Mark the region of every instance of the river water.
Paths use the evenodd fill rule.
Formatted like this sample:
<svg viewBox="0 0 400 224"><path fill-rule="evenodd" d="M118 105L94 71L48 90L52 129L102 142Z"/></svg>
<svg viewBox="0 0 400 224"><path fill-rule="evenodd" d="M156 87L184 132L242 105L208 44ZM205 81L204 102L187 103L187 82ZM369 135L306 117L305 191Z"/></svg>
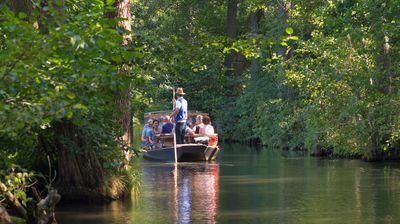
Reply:
<svg viewBox="0 0 400 224"><path fill-rule="evenodd" d="M319 159L297 153L266 149L258 149L241 145L224 145L215 163L183 163L176 165L141 161L141 167L143 176L141 196L135 199L103 205L62 205L57 208L58 223L88 224L131 223L319 223L358 223L362 224L373 223L400 223L400 163L371 163L355 160L333 160Z"/></svg>

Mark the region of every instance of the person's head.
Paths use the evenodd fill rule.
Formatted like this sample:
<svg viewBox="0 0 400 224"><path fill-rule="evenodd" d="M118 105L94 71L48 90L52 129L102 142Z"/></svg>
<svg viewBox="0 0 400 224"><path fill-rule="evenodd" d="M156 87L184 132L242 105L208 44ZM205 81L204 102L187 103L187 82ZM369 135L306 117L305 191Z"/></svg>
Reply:
<svg viewBox="0 0 400 224"><path fill-rule="evenodd" d="M202 120L205 125L207 125L211 123L211 121L209 117L208 116L204 116Z"/></svg>
<svg viewBox="0 0 400 224"><path fill-rule="evenodd" d="M168 116L165 116L163 122L165 123L169 123L170 121L170 116L166 115Z"/></svg>
<svg viewBox="0 0 400 224"><path fill-rule="evenodd" d="M153 126L154 128L158 128L159 126L159 122L156 118L153 122Z"/></svg>
<svg viewBox="0 0 400 224"><path fill-rule="evenodd" d="M186 94L183 90L183 88L177 88L176 93L176 94L178 97L183 96Z"/></svg>
<svg viewBox="0 0 400 224"><path fill-rule="evenodd" d="M147 123L150 127L153 123L153 119L149 118L151 119L148 119Z"/></svg>
<svg viewBox="0 0 400 224"><path fill-rule="evenodd" d="M196 118L196 124L201 124L202 122L203 116L201 115L197 115Z"/></svg>

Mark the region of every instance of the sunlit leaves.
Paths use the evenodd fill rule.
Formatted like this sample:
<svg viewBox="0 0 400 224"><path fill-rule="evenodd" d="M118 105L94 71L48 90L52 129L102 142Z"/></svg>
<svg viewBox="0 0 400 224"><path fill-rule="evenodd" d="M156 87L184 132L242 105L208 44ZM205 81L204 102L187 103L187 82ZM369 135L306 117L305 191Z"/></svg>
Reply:
<svg viewBox="0 0 400 224"><path fill-rule="evenodd" d="M289 27L285 29L285 32L289 35L293 34L294 31L293 28Z"/></svg>
<svg viewBox="0 0 400 224"><path fill-rule="evenodd" d="M0 201L4 201L6 192L10 192L25 203L27 202L28 198L25 192L26 190L25 188L35 182L37 175L36 175L32 172L22 169L19 167L13 166L10 170L6 169L3 168L5 167L1 167L3 170L0 171L0 184L4 184L4 185L0 190ZM7 191L2 191L5 190Z"/></svg>

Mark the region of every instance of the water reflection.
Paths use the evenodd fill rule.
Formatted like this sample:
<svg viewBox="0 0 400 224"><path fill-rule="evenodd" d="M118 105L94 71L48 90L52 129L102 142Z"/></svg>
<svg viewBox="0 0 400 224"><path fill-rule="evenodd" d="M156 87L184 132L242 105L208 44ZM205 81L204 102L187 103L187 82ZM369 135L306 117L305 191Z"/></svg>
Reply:
<svg viewBox="0 0 400 224"><path fill-rule="evenodd" d="M219 167L217 163L181 163L176 166L172 164L143 163L142 165L144 180L146 184L146 191L154 197L155 194L161 204L166 201L168 205L167 210L172 214L172 220L170 219L173 223L216 223L218 204L218 189ZM146 206L152 207L158 210L162 210L163 208L151 203L150 197ZM143 196L147 199L147 194Z"/></svg>
<svg viewBox="0 0 400 224"><path fill-rule="evenodd" d="M400 223L400 166L399 162L389 163L367 163L356 160L329 160L312 158L301 154L289 153L273 150L256 150L240 145L236 146L225 146L219 155L218 163L181 163L175 168L174 164L142 162L143 183L141 196L138 200L123 202L115 202L105 205L76 205L57 208L58 223L67 224L94 223L98 224L107 223L123 224L140 223L285 223L316 223L320 224L345 223L365 224L380 223Z"/></svg>

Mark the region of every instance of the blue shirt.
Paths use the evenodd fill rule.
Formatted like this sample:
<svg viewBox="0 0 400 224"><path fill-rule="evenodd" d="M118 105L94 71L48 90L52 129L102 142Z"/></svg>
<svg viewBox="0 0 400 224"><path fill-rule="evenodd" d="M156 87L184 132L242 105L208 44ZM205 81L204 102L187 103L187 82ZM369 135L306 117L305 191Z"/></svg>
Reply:
<svg viewBox="0 0 400 224"><path fill-rule="evenodd" d="M187 118L187 113L188 105L186 100L182 97L182 96L178 98L176 102L176 108L179 108L179 111L177 115L175 115L175 122L186 122Z"/></svg>
<svg viewBox="0 0 400 224"><path fill-rule="evenodd" d="M154 132L152 128L146 124L144 127L143 131L142 132L142 136L145 137L149 137L151 140L154 136Z"/></svg>
<svg viewBox="0 0 400 224"><path fill-rule="evenodd" d="M161 133L165 134L166 133L172 133L172 132L174 125L171 123L167 123L162 126L162 130Z"/></svg>

